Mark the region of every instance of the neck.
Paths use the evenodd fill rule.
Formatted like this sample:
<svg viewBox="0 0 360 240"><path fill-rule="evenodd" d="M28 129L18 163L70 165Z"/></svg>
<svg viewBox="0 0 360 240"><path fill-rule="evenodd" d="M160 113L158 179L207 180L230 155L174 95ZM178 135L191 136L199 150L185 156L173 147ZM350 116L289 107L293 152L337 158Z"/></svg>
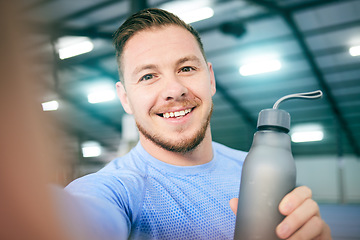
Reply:
<svg viewBox="0 0 360 240"><path fill-rule="evenodd" d="M203 140L196 148L189 152L183 153L174 152L164 149L148 139L140 133L140 141L145 150L151 155L157 159L166 163L179 166L192 166L204 164L209 162L213 159L212 142L210 127L207 128L205 136Z"/></svg>

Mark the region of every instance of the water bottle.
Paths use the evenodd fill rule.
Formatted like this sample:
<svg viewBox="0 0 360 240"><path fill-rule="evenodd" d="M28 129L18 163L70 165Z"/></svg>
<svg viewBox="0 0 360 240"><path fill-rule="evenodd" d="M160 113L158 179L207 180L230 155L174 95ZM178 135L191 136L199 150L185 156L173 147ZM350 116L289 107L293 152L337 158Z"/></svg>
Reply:
<svg viewBox="0 0 360 240"><path fill-rule="evenodd" d="M297 98L315 99L322 96L322 92L320 90L312 92L293 94L280 98L274 105L272 109L264 109L259 113L257 127L257 131L254 135L253 142L248 154L244 162L242 172L237 213L234 240L251 240L256 239L269 240L278 239L275 230L278 224L283 220L284 216L279 212L278 207L280 202L284 196L295 188L296 182L296 169L291 150L291 141L288 133L290 129L290 117L289 113L278 108L279 104L286 100Z"/></svg>

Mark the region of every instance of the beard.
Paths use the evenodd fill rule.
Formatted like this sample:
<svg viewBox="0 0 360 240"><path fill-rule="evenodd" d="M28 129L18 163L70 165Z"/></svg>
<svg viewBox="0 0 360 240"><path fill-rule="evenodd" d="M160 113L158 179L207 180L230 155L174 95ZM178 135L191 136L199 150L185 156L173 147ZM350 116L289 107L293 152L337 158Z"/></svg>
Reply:
<svg viewBox="0 0 360 240"><path fill-rule="evenodd" d="M175 143L169 140L167 140L155 134L152 134L144 128L136 121L136 125L139 130L146 138L165 150L178 153L186 153L190 152L196 148L203 140L205 136L207 128L209 127L211 117L213 110L213 105L212 103L210 111L208 115L203 121L200 128L194 135L189 138L185 139L182 139Z"/></svg>

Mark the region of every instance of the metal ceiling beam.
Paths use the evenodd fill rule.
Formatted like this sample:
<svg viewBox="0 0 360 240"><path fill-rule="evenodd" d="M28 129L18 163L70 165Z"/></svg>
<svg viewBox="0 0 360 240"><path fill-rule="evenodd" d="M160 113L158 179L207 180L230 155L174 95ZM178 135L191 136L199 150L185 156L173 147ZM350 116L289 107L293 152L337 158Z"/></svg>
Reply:
<svg viewBox="0 0 360 240"><path fill-rule="evenodd" d="M330 88L326 82L322 72L317 64L313 55L305 40L305 38L301 32L295 21L293 17L293 12L289 11L274 4L270 2L262 0L245 0L256 4L276 12L282 16L288 25L295 37L299 45L302 50L307 61L311 68L311 69L323 91L325 96L328 101L333 112L336 118L344 132L348 140L351 145L354 152L357 156L360 156L360 150L350 128L347 123L340 110L338 106Z"/></svg>
<svg viewBox="0 0 360 240"><path fill-rule="evenodd" d="M350 0L325 0L327 1L321 0L318 0L314 1L310 1L304 2L288 7L286 7L286 10L292 12L301 11L318 7L334 3L335 2L339 2L339 3L348 1ZM353 1L355 0L351 0L349 1Z"/></svg>
<svg viewBox="0 0 360 240"><path fill-rule="evenodd" d="M108 58L113 58L115 62L115 50L110 51L112 52L107 52L99 55L87 57L87 56L82 57L80 56L72 58L61 60L58 61L57 65L61 70L61 68L72 67L78 65L85 65L89 63L89 64L98 63L100 60Z"/></svg>
<svg viewBox="0 0 360 240"><path fill-rule="evenodd" d="M245 24L249 22L253 22L257 21L262 20L276 16L276 14L267 12L269 13L262 13L248 17L239 19L237 20L242 23ZM224 22L220 22L216 24L214 24L208 27L204 27L196 29L200 34L202 34L213 31L217 31L223 23Z"/></svg>
<svg viewBox="0 0 360 240"><path fill-rule="evenodd" d="M112 120L112 118L107 117L102 114L101 114L93 108L88 106L88 105L80 103L81 102L77 99L61 91L57 91L57 92L61 98L70 103L75 107L80 110L84 112L88 115L102 123L107 126L112 128L118 132L119 133L123 132L122 131L122 125Z"/></svg>
<svg viewBox="0 0 360 240"><path fill-rule="evenodd" d="M226 88L221 85L218 77L216 76L214 77L217 79L216 84L216 89L218 93L220 93L227 102L242 116L246 123L247 123L254 129L256 129L256 126L257 120L253 118L247 109L245 108L240 104L238 99L230 95L226 89Z"/></svg>
<svg viewBox="0 0 360 240"><path fill-rule="evenodd" d="M341 31L349 28L358 27L360 26L360 20L354 20L356 21L351 21L337 24L333 24L333 25L315 29L311 30L307 30L302 33L307 37L314 36L321 34L325 34L330 32Z"/></svg>
<svg viewBox="0 0 360 240"><path fill-rule="evenodd" d="M360 150L357 144L356 138L354 137L350 128L346 120L341 112L339 107L331 90L325 79L324 75L318 66L315 60L315 57L306 43L305 38L302 34L294 19L293 18L291 13L285 13L284 17L296 37L301 48L319 84L324 92L325 98L329 101L331 108L334 113L336 118L344 132L354 152L358 156L360 156Z"/></svg>

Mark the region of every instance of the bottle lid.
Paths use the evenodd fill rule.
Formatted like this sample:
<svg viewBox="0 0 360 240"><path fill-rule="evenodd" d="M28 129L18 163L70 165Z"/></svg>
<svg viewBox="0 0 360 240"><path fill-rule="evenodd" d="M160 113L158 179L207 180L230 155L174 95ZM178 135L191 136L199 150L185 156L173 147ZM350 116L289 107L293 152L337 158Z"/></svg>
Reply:
<svg viewBox="0 0 360 240"><path fill-rule="evenodd" d="M290 114L287 112L281 109L265 109L259 112L257 127L259 128L264 127L277 127L284 128L287 133L290 129Z"/></svg>

